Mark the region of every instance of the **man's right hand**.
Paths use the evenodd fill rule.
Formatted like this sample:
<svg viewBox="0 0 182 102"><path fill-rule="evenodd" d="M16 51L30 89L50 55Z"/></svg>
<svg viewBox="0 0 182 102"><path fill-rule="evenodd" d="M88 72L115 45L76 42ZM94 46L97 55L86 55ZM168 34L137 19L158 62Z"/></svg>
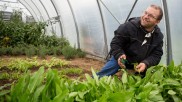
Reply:
<svg viewBox="0 0 182 102"><path fill-rule="evenodd" d="M125 68L125 66L121 61L122 59L126 59L126 55L125 54L121 55L118 59L118 64L121 68Z"/></svg>

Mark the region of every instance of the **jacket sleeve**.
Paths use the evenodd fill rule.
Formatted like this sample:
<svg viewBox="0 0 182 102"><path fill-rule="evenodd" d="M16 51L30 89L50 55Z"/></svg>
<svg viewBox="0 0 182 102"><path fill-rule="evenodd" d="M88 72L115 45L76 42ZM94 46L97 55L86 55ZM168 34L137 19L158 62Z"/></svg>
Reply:
<svg viewBox="0 0 182 102"><path fill-rule="evenodd" d="M158 44L159 45L155 47L152 52L147 58L142 61L144 63L147 65L147 69L148 68L152 66L156 66L155 65L159 64L160 61L163 54L163 48L162 50L163 45L163 41L162 41Z"/></svg>
<svg viewBox="0 0 182 102"><path fill-rule="evenodd" d="M110 47L111 45L111 55L113 55L116 60L123 54L125 54L124 49L123 51L123 47L127 44L125 43L129 40L129 36L127 32L127 23L120 25L118 29L115 31L114 32L114 37L111 42Z"/></svg>

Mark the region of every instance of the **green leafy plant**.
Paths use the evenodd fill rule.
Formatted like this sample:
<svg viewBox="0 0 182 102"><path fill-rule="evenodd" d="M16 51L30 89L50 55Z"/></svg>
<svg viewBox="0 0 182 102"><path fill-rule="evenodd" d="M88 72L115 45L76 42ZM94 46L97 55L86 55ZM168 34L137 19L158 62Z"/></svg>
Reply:
<svg viewBox="0 0 182 102"><path fill-rule="evenodd" d="M49 69L47 73L45 81L41 78L40 80L40 76L43 76L43 68L40 68L38 72L32 76L27 75L20 79L16 85L12 87L11 96L11 101L28 101L32 102L37 101L62 101L66 102L83 101L91 102L95 101L108 102L108 101L115 102L119 101L126 102L136 102L140 101L142 102L147 101L155 102L162 101L173 102L181 100L181 83L180 81L181 77L178 77L178 79L172 79L166 76L167 73L170 73L177 69L179 73L175 75L181 75L181 67L173 67L173 70L169 71L164 71L166 67L160 66L150 68L147 72L146 77L142 78L137 76L130 75L124 70L121 80L116 77L106 76L101 78L100 79L92 69L93 77L86 74L86 80L80 81L78 80L60 79L57 71L55 70ZM160 75L163 77L158 77ZM38 79L40 81L37 83Z"/></svg>
<svg viewBox="0 0 182 102"><path fill-rule="evenodd" d="M83 73L83 69L77 68L64 68L66 69L61 69L60 72L61 75L77 75L78 76Z"/></svg>
<svg viewBox="0 0 182 102"><path fill-rule="evenodd" d="M6 55L6 47L0 47L0 55Z"/></svg>
<svg viewBox="0 0 182 102"><path fill-rule="evenodd" d="M31 57L37 54L37 48L33 45L29 45L25 47L25 54L27 57Z"/></svg>
<svg viewBox="0 0 182 102"><path fill-rule="evenodd" d="M46 56L48 51L46 46L42 45L40 45L37 52L38 56L42 58L46 58L44 57Z"/></svg>
<svg viewBox="0 0 182 102"><path fill-rule="evenodd" d="M23 54L23 50L19 47L14 47L12 50L12 55L18 56L16 55L22 55Z"/></svg>
<svg viewBox="0 0 182 102"><path fill-rule="evenodd" d="M77 56L81 58L84 58L86 55L87 54L80 49L77 49Z"/></svg>
<svg viewBox="0 0 182 102"><path fill-rule="evenodd" d="M70 59L75 57L77 53L76 49L70 46L66 46L62 49L62 53L66 59Z"/></svg>

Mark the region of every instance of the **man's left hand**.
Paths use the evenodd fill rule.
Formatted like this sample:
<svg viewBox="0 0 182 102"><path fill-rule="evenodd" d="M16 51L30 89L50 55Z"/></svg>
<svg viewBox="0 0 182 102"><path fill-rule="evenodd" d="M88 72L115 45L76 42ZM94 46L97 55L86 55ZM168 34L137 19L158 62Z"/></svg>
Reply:
<svg viewBox="0 0 182 102"><path fill-rule="evenodd" d="M144 63L139 63L136 67L136 71L139 72L144 72L146 68L146 64Z"/></svg>

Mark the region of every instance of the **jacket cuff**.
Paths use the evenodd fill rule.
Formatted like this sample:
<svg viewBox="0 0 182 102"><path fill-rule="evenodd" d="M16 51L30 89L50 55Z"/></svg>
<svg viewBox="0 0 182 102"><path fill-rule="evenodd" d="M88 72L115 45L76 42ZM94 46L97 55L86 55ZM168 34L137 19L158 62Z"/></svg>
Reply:
<svg viewBox="0 0 182 102"><path fill-rule="evenodd" d="M117 59L124 53L119 53L114 56L115 60L119 60Z"/></svg>

